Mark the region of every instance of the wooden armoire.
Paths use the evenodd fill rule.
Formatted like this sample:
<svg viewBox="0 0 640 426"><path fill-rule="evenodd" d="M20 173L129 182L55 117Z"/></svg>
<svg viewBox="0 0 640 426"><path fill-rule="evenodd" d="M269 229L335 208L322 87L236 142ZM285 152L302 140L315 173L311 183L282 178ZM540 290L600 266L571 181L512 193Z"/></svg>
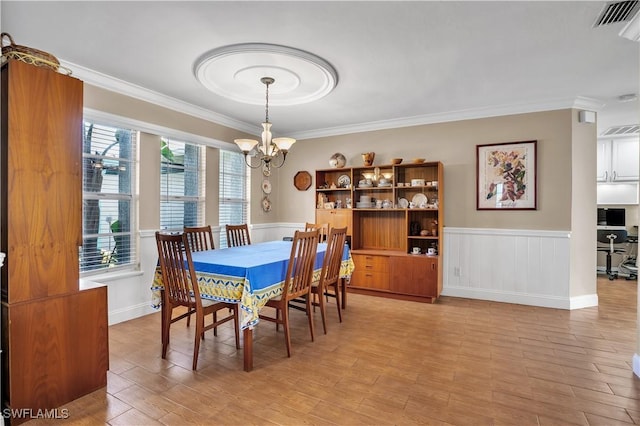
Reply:
<svg viewBox="0 0 640 426"><path fill-rule="evenodd" d="M9 59L1 67L0 226L0 251L6 253L5 265L0 269L2 328L2 409L32 409L31 413L60 407L68 402L105 386L108 363L107 289L104 285L82 291L79 285L79 247L82 243L82 146L83 82L55 71ZM30 419L15 416L9 422L17 424Z"/></svg>

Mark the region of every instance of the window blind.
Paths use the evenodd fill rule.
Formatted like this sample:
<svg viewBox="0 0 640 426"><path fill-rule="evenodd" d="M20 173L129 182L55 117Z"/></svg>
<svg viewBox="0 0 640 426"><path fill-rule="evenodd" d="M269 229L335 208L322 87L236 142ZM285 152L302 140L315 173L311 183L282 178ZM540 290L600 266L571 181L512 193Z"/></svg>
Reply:
<svg viewBox="0 0 640 426"><path fill-rule="evenodd" d="M133 130L114 127L85 121L83 128L83 244L80 251L80 271L85 272L129 265L137 263L136 242L132 232L132 226L134 214L133 198L138 132Z"/></svg>
<svg viewBox="0 0 640 426"><path fill-rule="evenodd" d="M242 153L230 151L221 150L220 155L219 200L220 198L219 215L219 223L222 228L227 224L235 224L248 223L248 209L250 198L250 188L249 169L246 164ZM220 247L227 247L226 234L225 230L221 229L220 238Z"/></svg>

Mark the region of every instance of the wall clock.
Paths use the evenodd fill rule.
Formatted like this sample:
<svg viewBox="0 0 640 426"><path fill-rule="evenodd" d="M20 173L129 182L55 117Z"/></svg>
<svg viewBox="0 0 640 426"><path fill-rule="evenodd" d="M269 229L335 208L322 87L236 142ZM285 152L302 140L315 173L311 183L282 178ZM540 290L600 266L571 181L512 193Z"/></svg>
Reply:
<svg viewBox="0 0 640 426"><path fill-rule="evenodd" d="M298 171L294 177L294 185L298 190L302 191L306 191L311 185L311 175L306 171Z"/></svg>
<svg viewBox="0 0 640 426"><path fill-rule="evenodd" d="M262 182L262 189L263 193L268 194L270 194L272 190L272 187L270 182L268 179L264 179Z"/></svg>

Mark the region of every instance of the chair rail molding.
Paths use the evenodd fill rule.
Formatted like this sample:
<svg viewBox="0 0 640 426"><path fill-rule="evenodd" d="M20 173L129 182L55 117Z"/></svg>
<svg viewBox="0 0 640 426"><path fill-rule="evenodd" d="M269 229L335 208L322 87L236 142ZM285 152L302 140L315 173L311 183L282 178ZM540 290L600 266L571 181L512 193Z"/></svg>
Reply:
<svg viewBox="0 0 640 426"><path fill-rule="evenodd" d="M570 297L570 231L505 229L464 228L444 227L444 279L442 295L495 301L561 309L574 309L598 305L597 294L582 295L574 297Z"/></svg>

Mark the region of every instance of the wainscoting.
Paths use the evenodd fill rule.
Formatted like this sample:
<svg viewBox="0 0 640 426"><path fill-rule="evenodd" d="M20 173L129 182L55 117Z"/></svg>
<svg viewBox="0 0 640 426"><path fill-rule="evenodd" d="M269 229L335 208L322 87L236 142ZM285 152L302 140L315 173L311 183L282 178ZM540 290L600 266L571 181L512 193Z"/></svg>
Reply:
<svg viewBox="0 0 640 426"><path fill-rule="evenodd" d="M444 269L443 295L565 309L583 308L589 306L597 306L597 294L570 298L570 231L562 231L453 228L445 228L443 261Z"/></svg>

